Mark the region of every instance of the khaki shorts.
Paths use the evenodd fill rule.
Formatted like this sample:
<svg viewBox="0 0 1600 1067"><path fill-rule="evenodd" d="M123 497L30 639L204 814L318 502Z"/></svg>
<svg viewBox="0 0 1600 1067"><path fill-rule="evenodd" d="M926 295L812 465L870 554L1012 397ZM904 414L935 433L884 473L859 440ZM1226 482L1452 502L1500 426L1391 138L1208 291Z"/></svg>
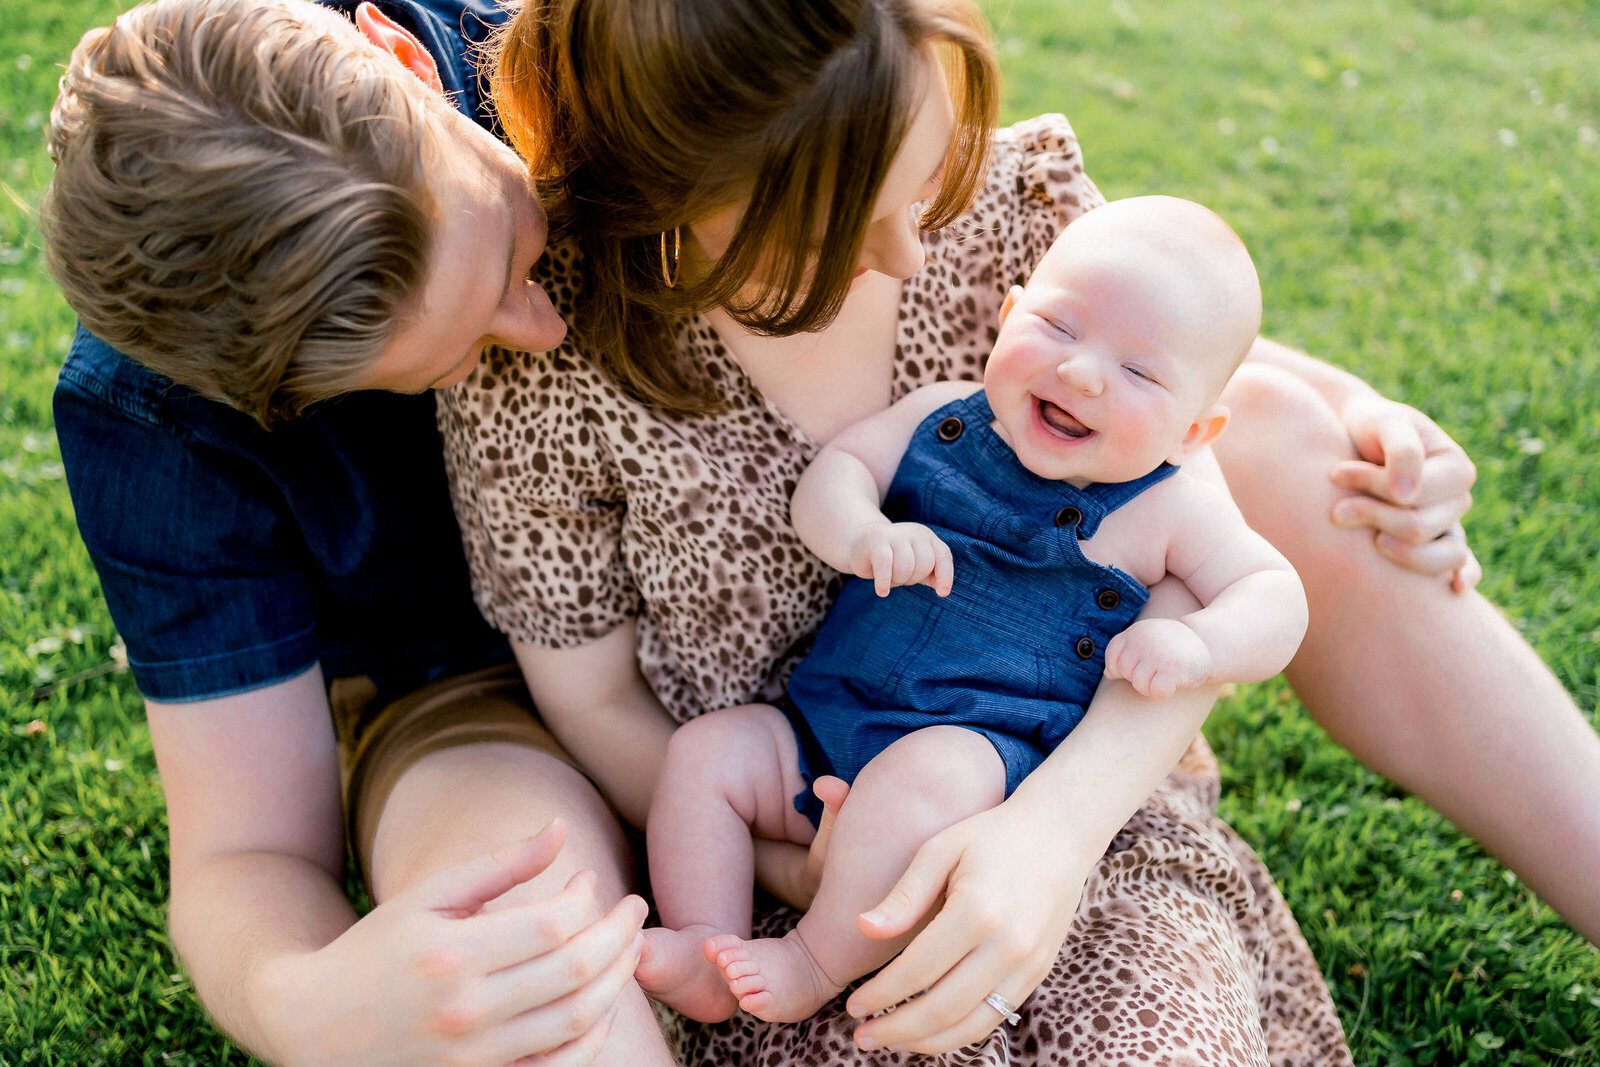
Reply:
<svg viewBox="0 0 1600 1067"><path fill-rule="evenodd" d="M576 762L541 723L517 665L512 663L447 678L430 684L386 705L377 706L375 685L363 675L336 679L329 685L329 697L338 738L345 804L347 838L364 880L370 885L368 865L380 815L395 785L409 768L433 752L464 745L492 742L521 745L547 752L580 770Z"/></svg>

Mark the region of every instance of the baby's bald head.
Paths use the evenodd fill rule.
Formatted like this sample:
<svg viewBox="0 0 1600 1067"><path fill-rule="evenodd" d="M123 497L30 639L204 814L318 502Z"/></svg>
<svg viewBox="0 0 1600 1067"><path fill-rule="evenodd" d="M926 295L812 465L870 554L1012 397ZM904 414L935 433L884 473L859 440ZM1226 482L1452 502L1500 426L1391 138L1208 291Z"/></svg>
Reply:
<svg viewBox="0 0 1600 1067"><path fill-rule="evenodd" d="M1205 349L1216 356L1215 383L1218 394L1245 356L1260 330L1261 291L1254 265L1242 241L1221 217L1200 204L1169 196L1144 196L1112 201L1079 217L1064 230L1041 260L1034 277L1049 277L1060 271L1104 268L1140 276L1151 299L1150 314L1187 315L1208 340Z"/></svg>

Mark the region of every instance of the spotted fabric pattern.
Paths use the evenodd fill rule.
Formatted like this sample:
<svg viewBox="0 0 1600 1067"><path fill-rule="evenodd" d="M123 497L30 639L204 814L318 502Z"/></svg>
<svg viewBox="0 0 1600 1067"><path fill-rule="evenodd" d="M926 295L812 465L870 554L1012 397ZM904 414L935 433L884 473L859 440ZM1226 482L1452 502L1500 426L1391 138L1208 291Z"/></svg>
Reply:
<svg viewBox="0 0 1600 1067"><path fill-rule="evenodd" d="M539 356L493 350L467 380L443 394L438 416L478 604L490 621L515 639L550 649L581 646L634 619L640 668L667 709L679 722L731 704L775 700L839 587L839 576L805 550L788 521L788 497L819 444L761 395L703 317L686 325L679 337L679 353L705 373L722 400L721 411L696 417L661 413L632 400L586 358L579 337ZM1053 971L1022 1008L1022 1025L995 1030L983 1043L938 1058L856 1050L841 996L804 1024L768 1024L743 1014L716 1026L666 1019L683 1064L754 1065L939 1063L952 1065L1223 1064L1334 1065L1350 1063L1342 1031L1315 962L1264 865L1215 815L1218 769L1200 742L1115 839L1085 888L1077 921ZM903 285L892 397L936 380L977 377L995 336L999 308L1010 285L1021 284L1063 226L1104 199L1085 174L1075 135L1062 115L1045 115L997 132L988 180L967 215L925 238L927 266ZM570 247L552 247L535 275L570 322L580 268ZM796 922L797 913L779 907L758 916L757 935L779 936Z"/></svg>

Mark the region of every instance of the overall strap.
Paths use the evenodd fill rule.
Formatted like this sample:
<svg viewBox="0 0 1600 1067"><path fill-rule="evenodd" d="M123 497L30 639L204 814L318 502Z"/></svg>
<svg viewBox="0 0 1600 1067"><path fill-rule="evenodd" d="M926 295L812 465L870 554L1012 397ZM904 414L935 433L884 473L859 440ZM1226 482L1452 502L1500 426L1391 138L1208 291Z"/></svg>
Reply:
<svg viewBox="0 0 1600 1067"><path fill-rule="evenodd" d="M1100 504L1107 514L1126 504L1150 488L1178 472L1179 467L1164 461L1158 468L1139 478L1127 482L1111 483L1094 483L1082 490Z"/></svg>

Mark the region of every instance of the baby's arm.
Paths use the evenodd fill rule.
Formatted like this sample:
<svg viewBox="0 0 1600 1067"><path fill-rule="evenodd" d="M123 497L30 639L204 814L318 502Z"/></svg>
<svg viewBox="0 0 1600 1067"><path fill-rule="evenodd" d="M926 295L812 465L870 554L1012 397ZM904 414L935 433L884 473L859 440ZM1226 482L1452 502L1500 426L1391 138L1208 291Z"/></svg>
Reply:
<svg viewBox="0 0 1600 1067"><path fill-rule="evenodd" d="M953 577L949 550L927 527L913 523L891 523L880 508L916 427L939 407L966 396L980 387L974 382L943 382L918 389L887 409L856 424L837 435L810 464L800 480L791 503L791 519L799 536L809 549L836 570L875 580L878 595L886 595L892 586L928 583L941 595L948 594Z"/></svg>
<svg viewBox="0 0 1600 1067"><path fill-rule="evenodd" d="M1181 474L1154 490L1169 489L1161 503L1171 524L1167 553L1167 570L1185 582L1204 607L1177 620L1149 620L1137 623L1112 640L1107 648L1105 676L1126 679L1143 695L1164 698L1181 689L1200 685L1264 680L1280 672L1292 659L1307 629L1308 611L1303 586L1288 560L1246 524L1225 489Z"/></svg>

